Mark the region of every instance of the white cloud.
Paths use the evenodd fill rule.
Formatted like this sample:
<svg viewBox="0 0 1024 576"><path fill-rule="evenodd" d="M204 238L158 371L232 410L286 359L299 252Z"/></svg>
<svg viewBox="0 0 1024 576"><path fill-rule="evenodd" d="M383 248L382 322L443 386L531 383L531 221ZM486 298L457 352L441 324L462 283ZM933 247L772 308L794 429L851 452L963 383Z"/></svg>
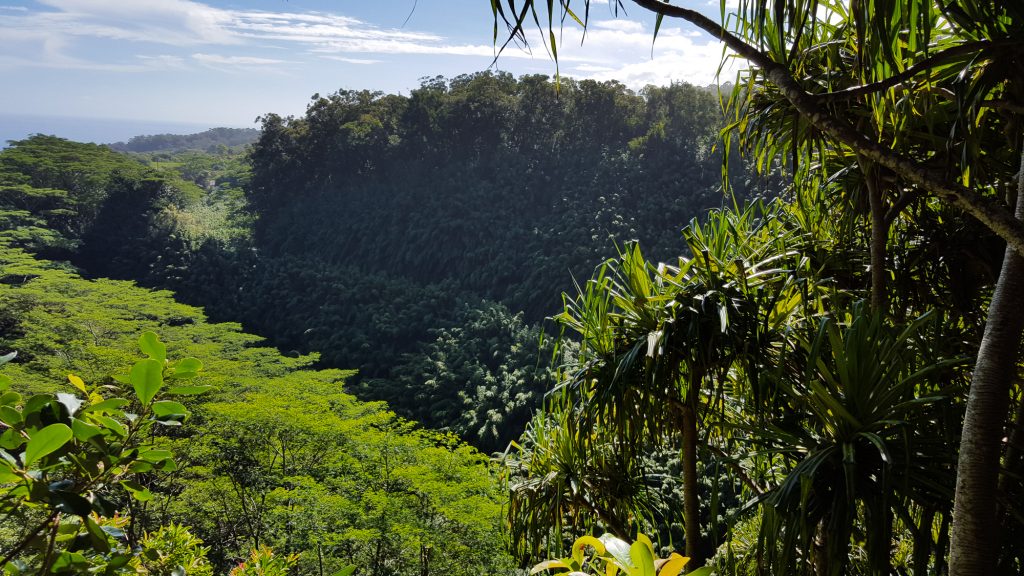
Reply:
<svg viewBox="0 0 1024 576"><path fill-rule="evenodd" d="M135 57L148 68L155 70L168 70L172 69L181 70L186 69L185 60L180 56L162 54L163 55L138 55Z"/></svg>
<svg viewBox="0 0 1024 576"><path fill-rule="evenodd" d="M34 11L12 15L0 13L0 54L6 55L14 41L23 42L27 39L40 43L59 41L63 47L76 38L93 38L140 44L161 44L181 47L200 46L221 46L284 44L289 48L312 53L344 53L415 54L493 56L493 46L453 43L438 34L378 27L351 17L317 12L302 13L222 9L190 0L147 0L143 2L125 2L121 0L37 0L53 11ZM51 51L50 65L59 65L61 58Z"/></svg>
<svg viewBox="0 0 1024 576"><path fill-rule="evenodd" d="M34 12L29 17L37 24L50 25L52 30L76 36L84 36L126 41L184 46L208 44L237 44L242 41L229 29L232 19L231 12L188 0L147 0L143 2L125 2L121 0L37 0L42 4L58 10L54 12Z"/></svg>
<svg viewBox="0 0 1024 576"><path fill-rule="evenodd" d="M212 64L234 66L258 66L275 65L287 63L287 61L276 59L271 59L258 57L242 56L230 56L213 54L195 53L191 55L194 60L207 64Z"/></svg>
<svg viewBox="0 0 1024 576"><path fill-rule="evenodd" d="M621 19L592 21L583 40L583 32L576 26L562 30L562 41L559 47L559 57L562 73L570 76L600 80L618 80L636 90L650 84L663 85L680 81L698 85L706 85L715 82L715 74L722 57L722 44L710 36L673 26L666 21L659 31L657 39L653 37L653 16L650 23ZM734 72L731 63L723 71L726 80Z"/></svg>
<svg viewBox="0 0 1024 576"><path fill-rule="evenodd" d="M381 63L381 60L370 59L352 58L333 55L324 55L323 58L330 60L360 65L369 65Z"/></svg>
<svg viewBox="0 0 1024 576"><path fill-rule="evenodd" d="M268 70L287 62L274 56L286 49L290 65L307 58L336 60L353 64L375 64L381 61L373 55L465 56L477 58L477 67L485 66L495 54L495 47L488 43L462 42L431 32L380 27L355 18L324 12L272 11L220 8L194 0L37 0L45 10L0 10L0 66L96 69L130 71L185 69L191 64L231 71L239 69ZM709 37L665 22L652 49L654 16L640 9L638 19L610 18L615 6L614 0L606 6L592 6L585 42L580 46L585 32L569 19L559 32L559 58L563 74L598 79L618 79L633 87L681 80L703 85L711 82L721 56L720 43ZM548 61L546 39L530 31L532 51L509 46L500 56L501 61L531 59L544 63ZM79 49L88 42L93 51ZM177 54L169 46L182 48Z"/></svg>

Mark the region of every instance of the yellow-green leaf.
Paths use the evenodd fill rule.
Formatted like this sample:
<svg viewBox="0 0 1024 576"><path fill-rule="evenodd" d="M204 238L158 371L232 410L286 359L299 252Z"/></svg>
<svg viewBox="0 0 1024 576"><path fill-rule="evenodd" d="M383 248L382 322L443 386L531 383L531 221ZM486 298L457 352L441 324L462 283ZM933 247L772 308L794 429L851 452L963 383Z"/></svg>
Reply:
<svg viewBox="0 0 1024 576"><path fill-rule="evenodd" d="M166 362L166 346L160 341L158 336L153 331L146 331L140 336L139 343L140 350L152 359L162 363Z"/></svg>
<svg viewBox="0 0 1024 576"><path fill-rule="evenodd" d="M583 560L584 550L586 546L590 546L594 548L597 555L601 555L605 553L605 547L603 543L595 537L587 535L584 535L577 539L572 546L572 556L579 566L583 566Z"/></svg>
<svg viewBox="0 0 1024 576"><path fill-rule="evenodd" d="M163 367L163 363L151 358L136 363L131 370L129 377L131 383L140 401L144 405L149 404L156 395L163 383L162 373Z"/></svg>
<svg viewBox="0 0 1024 576"><path fill-rule="evenodd" d="M563 561L559 560L548 560L535 565L530 571L530 575L534 575L545 570L554 569L569 569L569 565Z"/></svg>
<svg viewBox="0 0 1024 576"><path fill-rule="evenodd" d="M664 560L658 572L658 576L677 576L690 559L673 552L668 558Z"/></svg>
<svg viewBox="0 0 1024 576"><path fill-rule="evenodd" d="M83 380L79 377L73 374L69 374L68 377L69 382L76 388L82 392L87 393L86 385Z"/></svg>

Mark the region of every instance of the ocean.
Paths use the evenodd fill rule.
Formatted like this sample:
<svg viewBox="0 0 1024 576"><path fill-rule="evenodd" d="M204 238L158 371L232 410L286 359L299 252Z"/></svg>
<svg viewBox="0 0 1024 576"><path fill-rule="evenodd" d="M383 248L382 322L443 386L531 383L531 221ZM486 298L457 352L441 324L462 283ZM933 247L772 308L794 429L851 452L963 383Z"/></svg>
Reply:
<svg viewBox="0 0 1024 576"><path fill-rule="evenodd" d="M225 124L211 124L117 119L14 115L0 114L0 148L8 147L8 140L21 140L32 134L40 134L53 135L80 142L90 142L103 144L127 141L134 136L160 134L190 134L202 132L211 128L224 126L235 127ZM247 127L258 127L254 125Z"/></svg>

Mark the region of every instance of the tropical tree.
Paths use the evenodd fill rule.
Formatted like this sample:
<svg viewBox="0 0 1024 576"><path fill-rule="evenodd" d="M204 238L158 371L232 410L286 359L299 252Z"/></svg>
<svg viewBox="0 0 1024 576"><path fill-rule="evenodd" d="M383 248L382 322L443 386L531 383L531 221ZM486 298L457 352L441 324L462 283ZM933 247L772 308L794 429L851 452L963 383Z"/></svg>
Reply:
<svg viewBox="0 0 1024 576"><path fill-rule="evenodd" d="M685 233L693 258L680 258L678 266L653 265L646 261L637 245L627 246L618 260L608 261L574 298L566 298L565 311L555 319L581 339L577 358L565 369L562 385L577 410L583 439L600 436L599 428L610 430L619 439L615 446L632 460L661 441L678 438L681 442L686 553L699 567L710 552L702 543L697 470L698 445L707 442L709 431L699 431L701 421L710 429L715 414L722 412L724 386L732 371L741 365L748 375L758 373L790 314L797 310L802 300L799 277L784 266L798 264L784 247L792 237L781 233L777 220L759 217L774 210L757 205L742 211L717 211L704 227L694 222Z"/></svg>
<svg viewBox="0 0 1024 576"><path fill-rule="evenodd" d="M635 4L656 13L657 31L665 16L684 19L720 39L738 56L752 65L740 78L731 102L739 131L759 154L772 159L792 157L793 165L820 169L824 154L838 151L860 170L871 205L873 302L878 309L885 305L885 246L891 219L913 201L946 203L970 215L1007 242L1008 249L991 303L984 337L979 348L963 426L956 495L950 569L952 574L981 574L993 570L999 546L997 500L1002 436L1009 412L1010 388L1016 373L1024 318L1008 294L1019 293L1024 264L1024 194L1009 194L1015 181L1024 189L1024 163L1011 160L1023 148L1019 132L1010 128L1009 155L979 144L1020 121L1024 83L1019 53L1024 43L1024 8L988 1L949 3L909 0L875 3L787 0L775 3L743 1L734 15L731 30L696 11L657 0L634 0ZM524 40L528 19L543 27L536 1L493 3L496 36L499 21L508 25L510 40ZM547 6L547 29L553 54L557 54L554 21L571 17L585 27L590 2L585 1L582 21L567 0Z"/></svg>

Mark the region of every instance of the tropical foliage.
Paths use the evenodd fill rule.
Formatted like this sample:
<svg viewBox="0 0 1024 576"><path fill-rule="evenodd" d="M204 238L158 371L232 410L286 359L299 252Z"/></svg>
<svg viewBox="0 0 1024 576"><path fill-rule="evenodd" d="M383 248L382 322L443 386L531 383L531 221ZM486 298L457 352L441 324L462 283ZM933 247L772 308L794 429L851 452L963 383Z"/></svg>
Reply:
<svg viewBox="0 0 1024 576"><path fill-rule="evenodd" d="M316 357L287 358L272 349L257 346L261 339L241 332L237 324L207 324L201 310L176 303L167 292L150 292L121 281L84 279L10 247L0 251L0 308L3 312L0 349L19 351L15 360L3 368L18 390L3 397L12 407L3 418L28 434L28 463L15 457L27 450L25 439L5 441L11 472L4 477L4 488L40 504L38 513L19 505L17 514L30 515L4 527L2 548L28 563L45 558L45 551L17 544L31 535L50 538L49 523L37 533L32 528L59 515L89 518L90 509L104 505L104 518L119 509L128 522L106 527L91 520L61 522L70 536L115 532L133 545L157 538L161 526L182 525L202 541L206 556L218 574L246 559L250 551L268 545L279 557L295 556L294 574L334 573L351 564L370 574L500 571L508 558L488 545L498 538L500 503L484 457L451 437L417 429L376 403L361 403L341 390L348 371L309 369ZM109 376L112 367L130 365L139 330L146 332L143 348L159 357L199 359L205 369L197 375L198 360L182 360L166 369L169 375L195 376L188 387L155 388L159 394L207 392L180 402L153 395L157 375L146 360L128 376L144 393L135 406L105 397L122 384ZM89 450L80 457L69 457L65 428L82 435ZM150 452L113 439L124 435L153 444ZM155 559L144 555L141 564L159 572L160 552ZM21 471L25 466L44 467L42 479ZM181 420L184 409L193 415L185 427L165 426ZM120 467L113 465L111 450L126 454ZM103 462L100 477L90 462ZM95 485L99 483L112 486L110 495ZM159 333L168 352L151 337ZM86 499L84 490L94 490L98 496ZM50 559L51 566L63 548L58 547ZM154 435L136 429L155 426ZM7 530L23 524L25 533ZM72 472L87 479L78 485ZM30 393L38 400L17 400ZM73 497L70 485L84 495Z"/></svg>
<svg viewBox="0 0 1024 576"><path fill-rule="evenodd" d="M0 530L8 570L165 572L188 564L196 573L403 574L506 572L556 555L533 571L673 576L681 569L728 574L1016 574L1024 570L1024 421L1019 294L1024 293L1024 143L1021 136L1023 15L1015 3L742 1L726 27L687 7L654 0L635 0L657 23L680 17L713 34L750 65L719 101L713 91L682 85L632 92L619 84L490 73L427 80L408 96L342 90L313 100L299 119L269 115L245 158L225 148L125 154L37 135L0 154L0 352L19 351L3 369L18 389L2 395L4 510L23 521ZM510 40L525 40L531 21L554 43L554 20L586 26L588 2L492 2L496 23L509 23ZM162 287L269 337L282 355L234 325L209 324L201 311L106 276ZM109 371L133 364L134 341L150 356L118 380ZM499 468L460 440L501 455ZM134 400L108 407L108 396L135 391ZM161 384L179 374L196 380L183 388ZM553 312L547 335L537 324Z"/></svg>

